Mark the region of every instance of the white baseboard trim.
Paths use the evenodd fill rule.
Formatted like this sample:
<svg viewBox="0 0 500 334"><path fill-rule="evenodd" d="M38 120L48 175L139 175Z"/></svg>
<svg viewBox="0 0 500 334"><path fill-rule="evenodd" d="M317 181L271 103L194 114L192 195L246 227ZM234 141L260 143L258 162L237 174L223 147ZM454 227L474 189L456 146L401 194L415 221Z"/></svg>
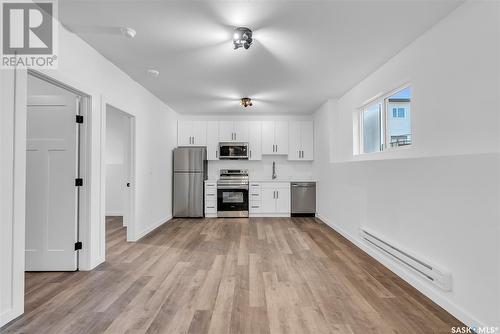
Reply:
<svg viewBox="0 0 500 334"><path fill-rule="evenodd" d="M2 332L1 328L6 325L13 321L24 313L24 303L22 309L18 308L10 308L0 313L0 333Z"/></svg>
<svg viewBox="0 0 500 334"><path fill-rule="evenodd" d="M119 216L123 216L123 213L119 212L106 212L105 215L106 217L110 216L109 217Z"/></svg>
<svg viewBox="0 0 500 334"><path fill-rule="evenodd" d="M170 215L158 221L150 226L144 230L140 232L136 233L136 234L133 240L129 240L127 241L135 242L139 240L154 230L172 219L172 215Z"/></svg>
<svg viewBox="0 0 500 334"><path fill-rule="evenodd" d="M291 216L290 213L249 213L249 217L251 218L255 217L266 218L274 218L285 217L289 217Z"/></svg>
<svg viewBox="0 0 500 334"><path fill-rule="evenodd" d="M403 266L397 263L380 252L368 246L359 238L353 236L338 226L329 221L326 217L320 214L316 214L315 216L331 228L340 234L366 253L404 280L444 309L466 325L472 327L481 327L492 326L492 324L486 324L471 315L460 307L451 302L445 297L437 293L436 292L437 288L422 280Z"/></svg>

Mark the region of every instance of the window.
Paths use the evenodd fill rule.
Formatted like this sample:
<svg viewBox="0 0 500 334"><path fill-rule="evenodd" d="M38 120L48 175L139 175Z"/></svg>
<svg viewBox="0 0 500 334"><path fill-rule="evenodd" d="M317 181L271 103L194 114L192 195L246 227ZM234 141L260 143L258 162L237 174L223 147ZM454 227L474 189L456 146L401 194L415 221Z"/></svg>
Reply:
<svg viewBox="0 0 500 334"><path fill-rule="evenodd" d="M381 120L381 105L377 103L370 106L364 110L363 115L363 145L365 153L370 153L380 151L382 142L381 139L381 126L380 128Z"/></svg>
<svg viewBox="0 0 500 334"><path fill-rule="evenodd" d="M378 152L398 147L411 145L412 141L411 120L411 87L405 87L392 93L386 95L369 104L362 108L360 116L360 153L369 153Z"/></svg>

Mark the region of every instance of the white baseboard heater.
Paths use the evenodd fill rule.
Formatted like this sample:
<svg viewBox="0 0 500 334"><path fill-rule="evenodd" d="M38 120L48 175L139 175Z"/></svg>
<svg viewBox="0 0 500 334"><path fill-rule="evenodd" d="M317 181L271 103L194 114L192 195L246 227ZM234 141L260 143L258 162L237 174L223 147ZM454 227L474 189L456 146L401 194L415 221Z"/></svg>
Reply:
<svg viewBox="0 0 500 334"><path fill-rule="evenodd" d="M362 239L365 241L371 246L379 250L384 254L389 256L394 260L404 265L439 287L445 291L451 291L451 274L435 266L418 259L407 252L399 248L394 246L378 237L372 233L362 228L360 232Z"/></svg>

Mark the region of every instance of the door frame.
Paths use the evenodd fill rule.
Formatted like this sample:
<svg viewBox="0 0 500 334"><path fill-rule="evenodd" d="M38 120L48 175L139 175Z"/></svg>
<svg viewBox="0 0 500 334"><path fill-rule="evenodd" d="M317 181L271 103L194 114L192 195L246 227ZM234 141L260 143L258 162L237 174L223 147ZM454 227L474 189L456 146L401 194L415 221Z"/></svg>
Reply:
<svg viewBox="0 0 500 334"><path fill-rule="evenodd" d="M86 262L85 268L90 261L91 245L92 245L91 238L90 206L91 182L90 176L91 160L91 112L92 102L91 95L85 93L77 89L36 70L28 69L27 75L32 76L45 82L70 92L80 97L79 102L79 107L76 114L83 116L84 121L77 129L77 134L78 138L77 143L78 158L77 165L79 175L74 177L83 178L83 186L77 188L77 206L76 210L77 224L77 241L81 241L83 245L82 249L77 251L77 271L81 266L82 260ZM29 93L26 86L26 96Z"/></svg>
<svg viewBox="0 0 500 334"><path fill-rule="evenodd" d="M138 240L136 236L136 217L135 213L136 175L136 120L135 116L124 108L112 102L101 94L101 133L103 134L101 140L101 189L100 232L104 239L100 244L104 248L102 251L104 262L105 256L106 219L106 130L107 105L120 111L123 115L129 119L129 132L127 149L129 181L131 185L129 190L126 194L127 197L125 201L129 206L124 208L123 218L127 219L126 238L127 242L133 242Z"/></svg>

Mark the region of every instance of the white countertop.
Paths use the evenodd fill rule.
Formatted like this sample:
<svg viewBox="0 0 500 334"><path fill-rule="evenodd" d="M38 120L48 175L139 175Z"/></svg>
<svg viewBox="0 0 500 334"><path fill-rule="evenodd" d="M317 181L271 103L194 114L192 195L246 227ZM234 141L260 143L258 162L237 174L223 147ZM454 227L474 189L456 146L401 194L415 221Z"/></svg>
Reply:
<svg viewBox="0 0 500 334"><path fill-rule="evenodd" d="M274 179L268 178L253 178L249 177L249 182L318 182L314 179L308 178L303 178L287 177ZM203 181L205 182L216 183L218 179L210 179Z"/></svg>
<svg viewBox="0 0 500 334"><path fill-rule="evenodd" d="M316 180L314 179L308 178L304 178L286 177L280 178L278 177L277 179L265 178L249 178L250 183L251 182L316 182Z"/></svg>

